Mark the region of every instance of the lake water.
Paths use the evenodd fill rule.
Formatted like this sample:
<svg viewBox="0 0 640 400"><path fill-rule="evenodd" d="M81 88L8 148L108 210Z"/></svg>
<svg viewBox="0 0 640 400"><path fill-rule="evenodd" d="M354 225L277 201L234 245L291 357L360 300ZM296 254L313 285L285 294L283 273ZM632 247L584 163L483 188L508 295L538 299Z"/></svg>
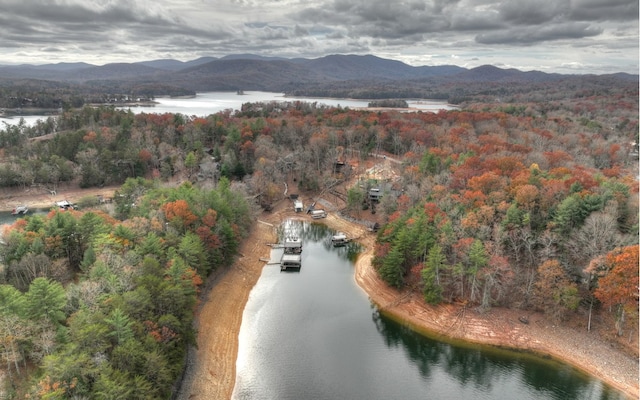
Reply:
<svg viewBox="0 0 640 400"><path fill-rule="evenodd" d="M156 98L157 105L150 107L124 107L135 113L179 113L189 116L205 117L226 110L240 110L243 103L254 102L281 101L301 101L336 106L355 108L367 107L369 100L319 98L305 97L285 97L283 93L248 91L243 95L239 95L234 92L209 92L199 93L193 98ZM412 107L425 111L434 111L456 109L454 105L449 105L446 101L409 99L407 103ZM30 126L35 124L37 120L46 120L49 115L30 115L28 116L15 116L11 118L0 118L0 129L5 128L4 123L14 125L19 124L20 118L24 118L26 124Z"/></svg>
<svg viewBox="0 0 640 400"><path fill-rule="evenodd" d="M23 116L15 116L7 118L8 117L0 117L0 130L5 129L5 125L19 125L22 118L26 126L31 126L35 125L38 120L47 121L45 120L53 115L25 115Z"/></svg>
<svg viewBox="0 0 640 400"><path fill-rule="evenodd" d="M153 107L135 107L130 109L135 112L174 113L181 113L187 115L205 116L229 109L234 110L239 110L243 103L254 102L283 101L301 101L322 104L330 106L337 106L355 108L367 107L369 100L298 97L285 97L284 93L261 92L249 92L239 95L234 92L216 92L198 93L194 98L156 98L158 104ZM432 111L447 110L457 108L443 101L423 100L407 100L409 106L425 111Z"/></svg>
<svg viewBox="0 0 640 400"><path fill-rule="evenodd" d="M569 366L523 354L473 346L461 347L429 339L379 314L354 280L354 267L350 259L355 250L349 247L333 248L330 242L331 231L322 225L288 220L284 228L297 234L303 239L302 268L296 272L281 272L279 265L266 265L245 306L239 340L236 383L233 400L276 400L296 399L315 400L338 399L450 399L587 400L624 399L624 396ZM278 260L280 255L274 250L271 259Z"/></svg>

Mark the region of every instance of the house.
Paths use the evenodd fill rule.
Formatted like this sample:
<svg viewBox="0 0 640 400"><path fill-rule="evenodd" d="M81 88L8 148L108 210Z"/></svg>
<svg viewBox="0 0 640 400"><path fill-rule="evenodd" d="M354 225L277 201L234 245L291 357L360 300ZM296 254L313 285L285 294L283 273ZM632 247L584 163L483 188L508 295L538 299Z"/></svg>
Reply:
<svg viewBox="0 0 640 400"><path fill-rule="evenodd" d="M383 197L383 193L379 187L377 187L369 189L368 194L369 200L374 201L381 201L379 200Z"/></svg>
<svg viewBox="0 0 640 400"><path fill-rule="evenodd" d="M297 212L302 212L304 207L302 201L298 199L294 200L294 211Z"/></svg>

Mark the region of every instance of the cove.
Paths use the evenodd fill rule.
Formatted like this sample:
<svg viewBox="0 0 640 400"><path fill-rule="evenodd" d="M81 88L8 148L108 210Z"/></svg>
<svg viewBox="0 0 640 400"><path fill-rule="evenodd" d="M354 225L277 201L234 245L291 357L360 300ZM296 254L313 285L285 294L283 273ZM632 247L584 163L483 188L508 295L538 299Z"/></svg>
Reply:
<svg viewBox="0 0 640 400"><path fill-rule="evenodd" d="M278 265L266 265L245 306L239 340L236 383L233 399L533 399L624 399L621 394L569 366L518 353L501 351L474 346L454 345L430 339L380 314L355 282L353 259L358 250L356 246L333 248L329 239L333 233L325 225L289 220L283 224L283 231L299 235L303 242L302 267L297 272L283 272ZM274 249L272 259L276 260L280 257Z"/></svg>

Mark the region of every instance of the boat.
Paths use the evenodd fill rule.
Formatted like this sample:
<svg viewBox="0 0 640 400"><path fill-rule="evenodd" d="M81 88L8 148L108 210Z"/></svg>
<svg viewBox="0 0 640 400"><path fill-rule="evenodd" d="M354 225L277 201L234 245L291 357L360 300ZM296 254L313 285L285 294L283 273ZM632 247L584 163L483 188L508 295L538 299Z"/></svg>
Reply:
<svg viewBox="0 0 640 400"><path fill-rule="evenodd" d="M60 210L64 210L75 209L75 208L74 204L71 203L66 200L62 200L55 203L57 207L59 207Z"/></svg>
<svg viewBox="0 0 640 400"><path fill-rule="evenodd" d="M317 219L326 218L327 216L327 214L325 210L317 209L319 210L314 210L310 212L311 215L313 219Z"/></svg>
<svg viewBox="0 0 640 400"><path fill-rule="evenodd" d="M286 237L283 244L284 252L284 253L289 254L300 254L302 251L302 243L300 238L298 237Z"/></svg>
<svg viewBox="0 0 640 400"><path fill-rule="evenodd" d="M331 241L334 247L337 247L346 245L349 241L346 235L347 234L341 233L343 232L339 232L332 236Z"/></svg>
<svg viewBox="0 0 640 400"><path fill-rule="evenodd" d="M300 270L301 266L301 254L292 254L284 253L281 258L280 264L281 266L281 271L292 270Z"/></svg>
<svg viewBox="0 0 640 400"><path fill-rule="evenodd" d="M23 215L27 213L28 211L28 206L24 205L19 205L21 206L18 206L12 210L12 215Z"/></svg>

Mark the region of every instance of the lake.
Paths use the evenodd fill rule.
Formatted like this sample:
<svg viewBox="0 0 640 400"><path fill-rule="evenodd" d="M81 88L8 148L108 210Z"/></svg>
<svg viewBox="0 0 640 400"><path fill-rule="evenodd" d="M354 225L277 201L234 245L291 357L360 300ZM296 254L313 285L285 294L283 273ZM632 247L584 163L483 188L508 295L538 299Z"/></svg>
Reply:
<svg viewBox="0 0 640 400"><path fill-rule="evenodd" d="M241 95L231 92L214 92L198 93L194 98L156 98L155 100L158 104L153 107L135 107L129 108L134 112L173 113L179 113L187 115L205 116L229 109L239 111L243 103L278 101L299 101L322 104L330 106L336 106L355 108L367 107L369 100L302 97L286 97L283 93L261 92L248 91ZM424 100L407 100L409 106L425 111L434 111L455 109L457 107L450 105L445 101Z"/></svg>
<svg viewBox="0 0 640 400"><path fill-rule="evenodd" d="M298 97L287 97L282 93L248 91L239 96L236 92L208 92L198 93L195 97L183 98L175 98L159 97L154 100L158 103L154 106L122 107L122 109L129 109L135 113L179 113L189 116L205 117L226 110L240 110L243 103L254 102L283 101L301 101L336 106L355 108L367 107L369 100ZM418 99L410 99L406 101L411 107L426 111L436 112L440 110L457 109L445 101ZM28 115L26 116L15 116L11 118L0 117L0 129L4 129L4 123L11 125L16 125L20 122L20 118L24 118L26 125L33 126L37 120L46 120L50 115Z"/></svg>
<svg viewBox="0 0 640 400"><path fill-rule="evenodd" d="M528 355L485 347L453 345L429 339L379 313L355 282L353 260L358 248L350 247L333 248L329 239L333 233L325 225L287 220L283 230L299 235L303 242L302 267L296 272L283 272L278 265L266 265L245 306L239 340L236 383L233 395L233 400L340 399L448 399L589 400L624 399L623 395L570 366ZM279 260L278 250L273 250L272 260Z"/></svg>

